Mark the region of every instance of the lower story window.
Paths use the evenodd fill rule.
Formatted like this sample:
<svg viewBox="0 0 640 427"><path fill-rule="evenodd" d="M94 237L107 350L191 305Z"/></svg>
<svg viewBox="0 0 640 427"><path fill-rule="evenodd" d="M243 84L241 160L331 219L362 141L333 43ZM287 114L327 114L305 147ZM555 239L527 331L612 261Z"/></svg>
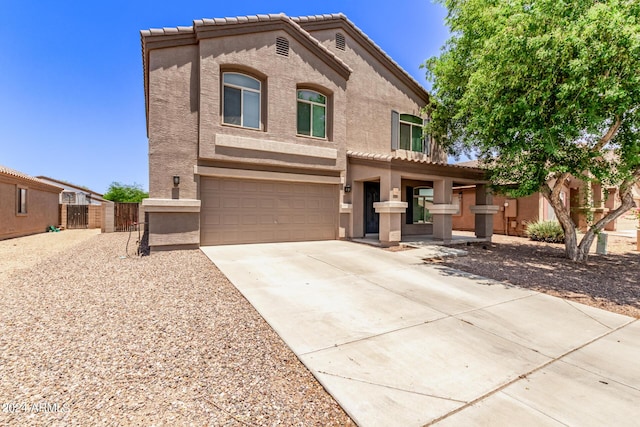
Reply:
<svg viewBox="0 0 640 427"><path fill-rule="evenodd" d="M25 188L20 188L19 187L17 197L18 195L17 206L18 210L17 211L18 214L26 214L27 212L27 189Z"/></svg>
<svg viewBox="0 0 640 427"><path fill-rule="evenodd" d="M414 188L413 201L413 224L430 223L432 222L432 215L429 211L429 208L433 206L433 188L423 187Z"/></svg>

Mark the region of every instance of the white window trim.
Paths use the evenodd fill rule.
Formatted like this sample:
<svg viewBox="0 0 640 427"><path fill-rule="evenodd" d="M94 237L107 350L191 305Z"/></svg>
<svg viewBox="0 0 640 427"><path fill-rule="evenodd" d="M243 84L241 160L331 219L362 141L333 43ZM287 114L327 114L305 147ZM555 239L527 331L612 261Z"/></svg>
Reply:
<svg viewBox="0 0 640 427"><path fill-rule="evenodd" d="M422 135L421 139L422 143L422 148L420 151L416 151L409 147L409 149L404 148L400 148L401 141L399 137L398 144L398 149L416 153L420 153L428 155L429 153L425 153L426 140L423 127L424 126L424 119L418 116L411 114L406 113L402 113L398 115L399 121L398 132L400 133L401 129L401 125L403 124L411 126L411 136L413 132L412 126L420 127ZM412 122L402 120L402 115L410 115L414 117L419 118L423 121L422 125Z"/></svg>
<svg viewBox="0 0 640 427"><path fill-rule="evenodd" d="M222 93L222 125L240 128L254 130L263 130L262 113L262 82L258 79L250 75L243 73L230 71L222 73L222 84L223 88ZM241 90L240 101L240 114L241 124L239 125L225 122L224 110L225 102L225 94L224 87L229 87ZM259 95L259 108L258 112L259 118L259 128L249 127L244 125L244 99L243 92L245 91L256 93ZM224 74L235 74L244 76L252 79L258 82L259 86L259 90L224 82Z"/></svg>
<svg viewBox="0 0 640 427"><path fill-rule="evenodd" d="M417 190L424 189L432 189L433 191L433 187L425 186L420 186L418 187L414 187L413 192L414 192L413 197L414 200L420 198L424 198L426 203L428 196L422 195L416 195L416 192L420 192ZM412 224L432 224L433 220L429 221L417 222L412 222ZM431 200L428 201L433 204L434 195L431 195ZM423 207L428 213L429 211L426 207Z"/></svg>
<svg viewBox="0 0 640 427"><path fill-rule="evenodd" d="M310 110L310 135L307 135L298 133L297 124L297 116L296 119L296 135L300 137L311 138L321 140L328 140L327 124L328 118L328 105L328 96L322 93L312 89L300 88L296 90L296 116L297 114L297 103L300 102L310 104L312 107ZM324 137L318 137L313 135L313 107L315 105L320 106L324 108L325 113L324 130ZM325 103L323 104L312 101L300 99L298 97L298 91L306 91L315 93L320 95L325 98Z"/></svg>

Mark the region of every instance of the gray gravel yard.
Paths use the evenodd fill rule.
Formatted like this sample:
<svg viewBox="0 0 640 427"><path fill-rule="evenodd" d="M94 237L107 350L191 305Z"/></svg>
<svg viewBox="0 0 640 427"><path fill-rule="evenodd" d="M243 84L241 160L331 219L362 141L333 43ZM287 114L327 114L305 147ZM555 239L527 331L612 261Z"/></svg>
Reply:
<svg viewBox="0 0 640 427"><path fill-rule="evenodd" d="M199 250L160 252L148 257L124 257L127 233L95 235L49 258L23 268L7 269L0 278L0 425L44 425L245 426L354 425L348 417L244 298Z"/></svg>

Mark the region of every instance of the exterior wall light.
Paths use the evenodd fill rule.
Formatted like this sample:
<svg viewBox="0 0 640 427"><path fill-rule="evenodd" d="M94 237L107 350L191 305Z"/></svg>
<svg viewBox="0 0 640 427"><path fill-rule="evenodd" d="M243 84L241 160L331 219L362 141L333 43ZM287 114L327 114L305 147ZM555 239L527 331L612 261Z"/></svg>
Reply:
<svg viewBox="0 0 640 427"><path fill-rule="evenodd" d="M179 186L180 182L180 176L173 176L173 183L175 187Z"/></svg>
<svg viewBox="0 0 640 427"><path fill-rule="evenodd" d="M350 184L346 184L344 188L344 192L346 193L350 193L351 191L351 186Z"/></svg>

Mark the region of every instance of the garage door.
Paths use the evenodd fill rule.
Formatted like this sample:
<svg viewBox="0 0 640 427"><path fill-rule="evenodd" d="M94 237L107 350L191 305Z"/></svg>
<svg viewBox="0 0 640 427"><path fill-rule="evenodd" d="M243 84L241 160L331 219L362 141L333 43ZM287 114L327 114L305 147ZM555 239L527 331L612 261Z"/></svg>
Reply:
<svg viewBox="0 0 640 427"><path fill-rule="evenodd" d="M319 240L331 240L337 238L338 216L338 185L317 184L213 178L202 177L201 182L201 245L210 245Z"/></svg>

